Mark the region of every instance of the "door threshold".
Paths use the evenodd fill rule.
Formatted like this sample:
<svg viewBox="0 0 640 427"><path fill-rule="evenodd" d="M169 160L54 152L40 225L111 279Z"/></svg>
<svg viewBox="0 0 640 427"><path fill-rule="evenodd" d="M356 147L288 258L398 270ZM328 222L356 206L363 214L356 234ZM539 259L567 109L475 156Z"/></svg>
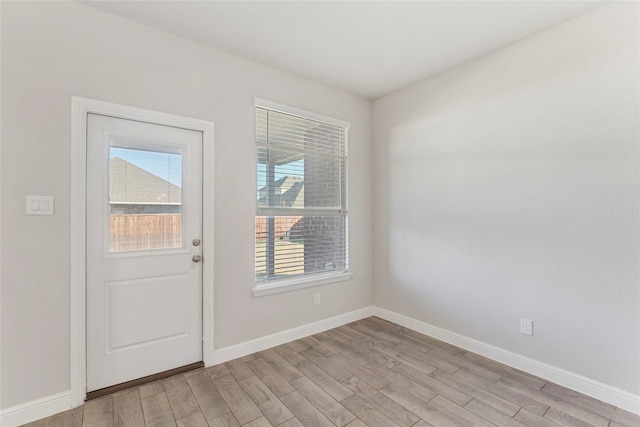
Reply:
<svg viewBox="0 0 640 427"><path fill-rule="evenodd" d="M87 393L85 400L86 401L104 396L113 393L138 386L155 381L186 372L204 367L204 363L202 361L176 368L144 377L93 391Z"/></svg>

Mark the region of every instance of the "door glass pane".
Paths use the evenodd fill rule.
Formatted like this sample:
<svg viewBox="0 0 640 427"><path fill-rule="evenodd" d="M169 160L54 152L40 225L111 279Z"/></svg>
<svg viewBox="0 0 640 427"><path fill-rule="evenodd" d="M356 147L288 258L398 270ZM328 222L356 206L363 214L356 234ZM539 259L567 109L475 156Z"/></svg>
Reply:
<svg viewBox="0 0 640 427"><path fill-rule="evenodd" d="M183 224L182 173L182 153L179 147L143 149L119 142L112 142L110 146L109 165L109 252L138 251L184 248L182 233Z"/></svg>

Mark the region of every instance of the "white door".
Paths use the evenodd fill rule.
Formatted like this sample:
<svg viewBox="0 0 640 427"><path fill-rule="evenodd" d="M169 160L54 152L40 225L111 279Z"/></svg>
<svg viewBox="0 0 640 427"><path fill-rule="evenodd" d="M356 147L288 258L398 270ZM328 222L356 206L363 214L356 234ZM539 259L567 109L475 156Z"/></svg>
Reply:
<svg viewBox="0 0 640 427"><path fill-rule="evenodd" d="M202 247L200 240L202 233L202 132L94 114L89 114L87 121L87 192L86 196L87 240L87 392L92 391L197 362L202 361Z"/></svg>

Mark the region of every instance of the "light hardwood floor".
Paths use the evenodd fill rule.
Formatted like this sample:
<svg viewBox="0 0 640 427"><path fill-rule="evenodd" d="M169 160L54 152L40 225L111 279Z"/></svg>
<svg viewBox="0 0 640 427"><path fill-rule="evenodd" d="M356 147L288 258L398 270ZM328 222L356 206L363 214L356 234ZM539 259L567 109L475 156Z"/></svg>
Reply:
<svg viewBox="0 0 640 427"><path fill-rule="evenodd" d="M31 427L54 426L245 426L249 427L278 426L420 427L431 426L560 426L633 427L640 426L640 417L562 387L377 318L373 317L206 369L200 369L89 401L83 406L27 425Z"/></svg>

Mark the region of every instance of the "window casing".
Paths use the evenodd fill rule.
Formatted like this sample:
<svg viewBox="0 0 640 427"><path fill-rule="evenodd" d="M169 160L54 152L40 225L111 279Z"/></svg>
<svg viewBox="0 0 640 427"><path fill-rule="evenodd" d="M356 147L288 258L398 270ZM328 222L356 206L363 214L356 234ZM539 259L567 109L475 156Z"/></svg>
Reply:
<svg viewBox="0 0 640 427"><path fill-rule="evenodd" d="M257 99L255 110L257 157L257 205L255 221L255 270L256 284L254 294L268 293L272 290L311 286L318 280L322 282L346 279L348 267L347 154L348 123Z"/></svg>

